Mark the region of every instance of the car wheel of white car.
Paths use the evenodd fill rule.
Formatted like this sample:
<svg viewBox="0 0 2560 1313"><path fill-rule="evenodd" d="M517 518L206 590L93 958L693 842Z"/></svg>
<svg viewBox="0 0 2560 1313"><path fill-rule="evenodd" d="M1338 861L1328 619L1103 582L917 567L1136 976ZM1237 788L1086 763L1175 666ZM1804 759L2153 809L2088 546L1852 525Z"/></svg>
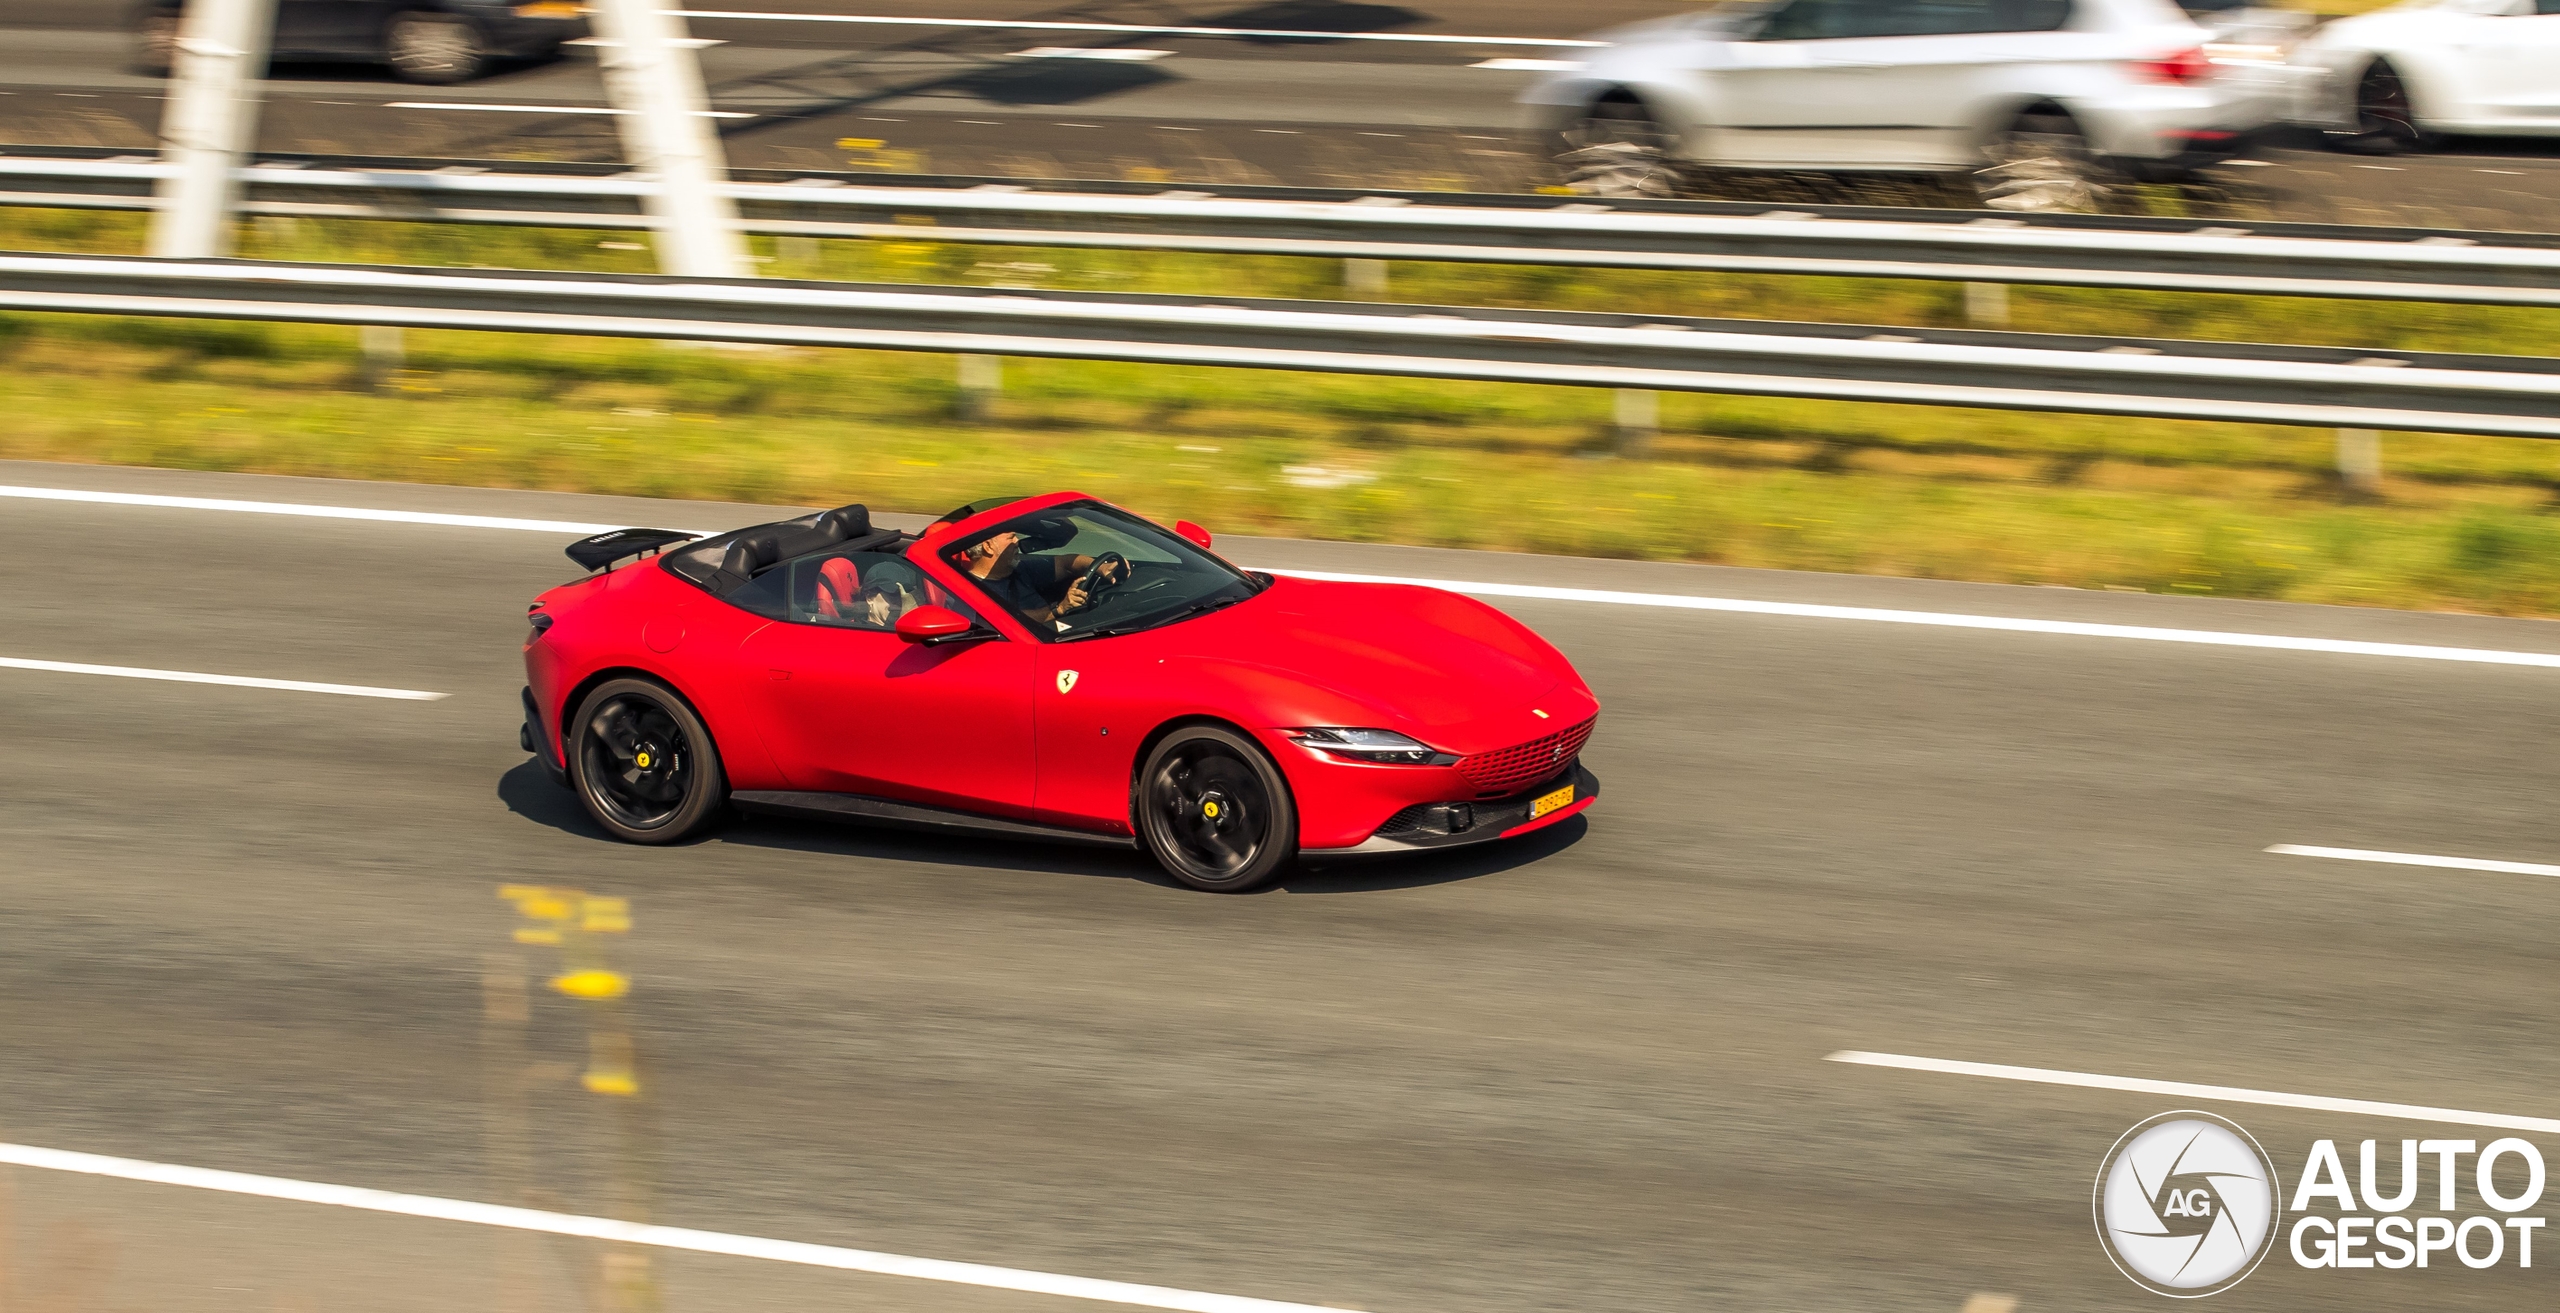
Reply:
<svg viewBox="0 0 2560 1313"><path fill-rule="evenodd" d="M1679 190L1677 169L1670 158L1671 134L1639 103L1618 97L1593 104L1581 117L1563 129L1555 161L1569 187L1578 194L1630 198L1675 196Z"/></svg>
<svg viewBox="0 0 2560 1313"><path fill-rule="evenodd" d="M386 31L385 55L396 77L416 84L447 85L470 81L486 70L491 61L479 31L469 20L454 15L412 10L394 17Z"/></svg>
<svg viewBox="0 0 2560 1313"><path fill-rule="evenodd" d="M2025 113L1986 147L1987 164L1975 173L1977 188L1985 207L2018 212L2096 213L2107 199L2102 170L2092 146L2067 114L2049 110Z"/></svg>
<svg viewBox="0 0 2560 1313"><path fill-rule="evenodd" d="M2329 133L2328 140L2339 148L2362 153L2385 154L2426 147L2429 135L2419 126L2406 83L2388 61L2377 60L2367 68L2358 82L2354 105L2354 128L2350 131Z"/></svg>
<svg viewBox="0 0 2560 1313"><path fill-rule="evenodd" d="M175 14L154 13L142 18L136 28L134 54L134 69L147 76L166 76L171 73L175 62L181 18Z"/></svg>

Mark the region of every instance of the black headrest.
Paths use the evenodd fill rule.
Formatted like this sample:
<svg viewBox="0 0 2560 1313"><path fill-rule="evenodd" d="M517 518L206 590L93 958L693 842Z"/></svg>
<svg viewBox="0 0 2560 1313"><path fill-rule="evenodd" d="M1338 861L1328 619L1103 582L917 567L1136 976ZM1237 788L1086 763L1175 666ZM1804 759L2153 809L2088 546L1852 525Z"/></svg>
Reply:
<svg viewBox="0 0 2560 1313"><path fill-rule="evenodd" d="M839 542L866 535L871 531L867 507L861 504L852 504L822 513L816 519L814 527L832 542Z"/></svg>
<svg viewBox="0 0 2560 1313"><path fill-rule="evenodd" d="M780 557L778 541L772 535L735 539L728 545L721 564L722 572L744 578L750 577L758 570L775 563Z"/></svg>
<svg viewBox="0 0 2560 1313"><path fill-rule="evenodd" d="M1023 536L1029 550L1048 551L1064 546L1076 536L1077 528L1070 518L1061 515L1045 517L1033 521L1023 528Z"/></svg>

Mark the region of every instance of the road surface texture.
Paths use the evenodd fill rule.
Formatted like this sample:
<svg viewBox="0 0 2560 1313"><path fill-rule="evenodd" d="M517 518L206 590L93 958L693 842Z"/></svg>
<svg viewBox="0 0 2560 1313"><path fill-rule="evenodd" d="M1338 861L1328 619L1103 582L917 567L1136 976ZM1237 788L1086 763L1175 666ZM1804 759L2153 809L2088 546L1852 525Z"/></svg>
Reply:
<svg viewBox="0 0 2560 1313"><path fill-rule="evenodd" d="M722 122L730 163L741 167L1522 192L1559 182L1514 100L1536 74L1471 67L1489 58L1572 57L1546 48L990 31L701 19L696 34L722 42L701 55L715 109L754 117ZM609 117L515 111L606 104L594 60L582 51L549 66L510 69L462 87L414 87L362 66L282 65L271 83L258 141L266 151L468 158L616 159L621 152ZM2324 151L2311 133L2276 134L2244 163L2211 168L2191 201L2217 217L2547 232L2560 197L2560 149L2547 142L2465 140L2430 154L2372 159ZM0 0L0 143L152 149L167 83L132 71L122 7L61 0ZM1668 12L1662 4L1617 0L1565 8L1516 0L1479 0L1434 10L1341 0L1179 6L1111 0L1063 8L1028 0L858 5L850 0L764 0L715 8L762 12L841 13L1566 38ZM1876 177L1833 182L1754 177L1702 181L1703 194L1791 202L1938 204L1944 197ZM1038 47L1104 47L1162 52L1146 60L1019 58Z"/></svg>
<svg viewBox="0 0 2560 1313"><path fill-rule="evenodd" d="M2560 670L1562 601L1502 603L1568 651L1607 707L1586 758L1606 790L1587 818L1498 848L1304 873L1258 897L1185 892L1130 855L754 820L675 849L610 843L516 749L524 602L572 574L558 534L0 497L0 656L447 692L415 702L0 668L0 1141L150 1160L685 1226L1388 1313L1957 1309L1984 1293L2028 1311L2162 1308L2108 1265L2090 1226L2092 1175L2124 1129L2184 1099L1827 1063L1850 1049L2536 1116L2560 1113L2550 993L2552 879L2269 856L2278 842L2542 862L2560 858L2551 739ZM85 1309L598 1309L597 1270L675 1310L1070 1308L1070 1301L717 1257L595 1254L584 1241L6 1168L12 1280ZM1308 542L1226 539L1221 548L1255 566L2560 653L2560 627L2544 622ZM714 529L771 517L771 508L36 464L0 464L0 484ZM585 1093L589 1007L542 989L553 950L515 944L509 882L629 899L633 928L609 941L640 1063L637 1099ZM2304 1272L2278 1254L2216 1307L2241 1311L2549 1308L2547 1271ZM2314 1138L2501 1135L2503 1131L2215 1102L2264 1141L2289 1182Z"/></svg>

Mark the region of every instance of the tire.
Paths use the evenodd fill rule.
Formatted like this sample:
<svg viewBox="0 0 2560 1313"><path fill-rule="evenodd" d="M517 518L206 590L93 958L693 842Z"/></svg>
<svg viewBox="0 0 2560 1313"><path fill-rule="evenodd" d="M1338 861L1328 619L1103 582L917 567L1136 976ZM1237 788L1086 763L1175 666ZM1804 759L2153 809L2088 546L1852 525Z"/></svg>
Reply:
<svg viewBox="0 0 2560 1313"><path fill-rule="evenodd" d="M1298 828L1294 802L1280 771L1250 738L1212 724L1182 728L1166 736L1148 755L1138 777L1137 827L1147 848L1169 874L1191 888L1217 892L1241 892L1267 885L1285 872L1296 856Z"/></svg>
<svg viewBox="0 0 2560 1313"><path fill-rule="evenodd" d="M588 694L575 713L569 756L572 788L591 817L616 838L640 844L673 844L700 833L722 814L728 790L713 736L693 710L667 686L650 679L621 678L607 681Z"/></svg>
<svg viewBox="0 0 2560 1313"><path fill-rule="evenodd" d="M1671 153L1675 137L1642 104L1621 96L1596 102L1557 133L1554 161L1569 188L1578 194L1626 198L1668 198L1679 194L1680 177Z"/></svg>
<svg viewBox="0 0 2560 1313"><path fill-rule="evenodd" d="M448 85L467 82L486 72L492 62L486 40L474 24L458 16L411 9L394 16L384 30L384 57L395 75L406 82L431 85Z"/></svg>
<svg viewBox="0 0 2560 1313"><path fill-rule="evenodd" d="M137 20L134 27L133 69L146 76L167 77L173 72L181 18L175 13L147 12Z"/></svg>
<svg viewBox="0 0 2560 1313"><path fill-rule="evenodd" d="M2103 209L2107 196L2105 172L2084 133L2068 115L2052 108L2023 113L1985 147L1986 164L1975 172L1976 190L1986 208L2017 212L2094 213Z"/></svg>
<svg viewBox="0 0 2560 1313"><path fill-rule="evenodd" d="M2324 139L2336 149L2362 154L2391 154L2426 149L2433 137L2419 126L2406 83L2387 60L2377 60L2368 66L2358 81L2353 109L2354 129L2328 133Z"/></svg>

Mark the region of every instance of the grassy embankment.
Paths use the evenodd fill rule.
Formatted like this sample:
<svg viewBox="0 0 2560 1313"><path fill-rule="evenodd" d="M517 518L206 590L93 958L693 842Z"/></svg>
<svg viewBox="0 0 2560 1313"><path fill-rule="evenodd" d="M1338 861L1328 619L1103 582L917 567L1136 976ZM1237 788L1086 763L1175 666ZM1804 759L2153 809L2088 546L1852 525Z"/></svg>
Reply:
<svg viewBox="0 0 2560 1313"><path fill-rule="evenodd" d="M411 332L406 370L368 391L353 329L25 316L0 317L0 456L811 504L860 499L885 508L932 510L994 491L1074 486L1219 530L2362 604L2560 616L2560 448L2523 440L2390 434L2381 497L2350 497L2334 484L2330 433L2276 428L1693 396L1663 397L1663 436L1642 459L1606 459L1609 397L1575 389L1042 361L1008 361L1004 394L984 424L955 422L950 359L890 353L681 349L651 343ZM2324 343L2383 349L2560 354L2560 315L2540 312L2019 288L2013 322L2023 330ZM1931 283L1396 265L1396 300L1921 325L1961 325L1961 289ZM1268 296L1341 296L1333 262L960 247L919 242L759 246L776 275ZM291 223L253 232L244 254L434 264L646 270L647 253L618 235ZM132 250L138 219L24 212L0 217L0 248Z"/></svg>

